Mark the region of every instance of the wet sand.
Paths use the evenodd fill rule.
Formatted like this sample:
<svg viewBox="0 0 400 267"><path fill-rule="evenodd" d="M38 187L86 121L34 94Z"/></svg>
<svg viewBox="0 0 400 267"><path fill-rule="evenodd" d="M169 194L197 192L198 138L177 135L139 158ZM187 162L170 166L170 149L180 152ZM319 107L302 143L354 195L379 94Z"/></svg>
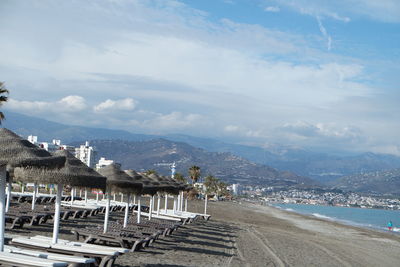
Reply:
<svg viewBox="0 0 400 267"><path fill-rule="evenodd" d="M121 256L117 259L115 266L286 266L400 266L400 238L397 234L379 232L365 229L342 225L337 223L290 213L272 208L249 203L217 202L209 202L208 213L212 215L211 221L199 220L195 223L183 226L172 235L158 240L151 246L142 251L129 253ZM91 224L102 223L103 215L85 221L81 220L70 220L62 223L61 238L72 239L70 229ZM5 232L13 235L20 234L27 235L40 234L50 236L52 232L51 224ZM203 202L193 201L188 203L191 211L203 212ZM122 218L122 213L112 214L113 218Z"/></svg>

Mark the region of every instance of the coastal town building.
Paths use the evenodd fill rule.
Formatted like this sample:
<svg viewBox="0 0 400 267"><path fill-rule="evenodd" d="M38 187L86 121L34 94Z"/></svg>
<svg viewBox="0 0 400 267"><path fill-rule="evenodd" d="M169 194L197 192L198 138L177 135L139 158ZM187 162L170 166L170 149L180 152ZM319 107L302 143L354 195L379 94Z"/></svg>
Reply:
<svg viewBox="0 0 400 267"><path fill-rule="evenodd" d="M97 151L93 148L95 147L90 146L88 141L86 141L84 145L80 145L80 147L76 148L75 149L75 157L79 159L88 166L92 168L95 167L95 163L97 155Z"/></svg>
<svg viewBox="0 0 400 267"><path fill-rule="evenodd" d="M113 164L115 162L112 160L108 160L103 157L101 157L96 165L96 169L99 169L106 166Z"/></svg>

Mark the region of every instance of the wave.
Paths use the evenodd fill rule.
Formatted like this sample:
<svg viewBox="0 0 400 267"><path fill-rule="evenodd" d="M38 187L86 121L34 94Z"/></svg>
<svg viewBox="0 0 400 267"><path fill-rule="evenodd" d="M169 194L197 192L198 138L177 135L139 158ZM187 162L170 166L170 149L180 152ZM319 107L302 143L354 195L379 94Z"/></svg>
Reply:
<svg viewBox="0 0 400 267"><path fill-rule="evenodd" d="M285 210L288 211L293 212L295 211L291 208L286 208Z"/></svg>
<svg viewBox="0 0 400 267"><path fill-rule="evenodd" d="M312 213L313 216L318 218L330 220L335 220L337 219L328 216L317 213Z"/></svg>

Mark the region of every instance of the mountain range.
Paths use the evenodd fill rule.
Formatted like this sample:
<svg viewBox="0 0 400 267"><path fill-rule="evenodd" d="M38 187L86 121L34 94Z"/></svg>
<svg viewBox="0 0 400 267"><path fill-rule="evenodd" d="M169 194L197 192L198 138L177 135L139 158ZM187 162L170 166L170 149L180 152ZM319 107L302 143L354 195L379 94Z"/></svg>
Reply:
<svg viewBox="0 0 400 267"><path fill-rule="evenodd" d="M160 149L157 153L163 154L165 158L159 158L155 155L145 155L143 159L131 159L127 163L127 158L121 157L120 162L129 166L143 168L154 168L165 172L165 168L160 166L166 162L179 161L186 169L185 160L196 162L196 155L201 153L204 166L203 172L234 177L227 181L238 181L242 178L246 181L260 182L261 172L265 172L267 177L278 177L285 179L290 175L292 180L301 183L311 184L309 179L303 177L308 177L320 184L331 186L341 177L392 169L400 168L400 157L389 155L371 153L351 154L346 153L338 154L333 154L317 152L304 148L279 145L263 147L227 143L217 139L195 137L181 134L172 134L163 136L131 133L127 131L67 125L11 112L7 112L4 126L23 136L37 135L40 141L50 141L54 139L60 139L65 143L81 142L87 140L95 140L95 144L102 153L111 158L119 158L118 153L113 153L102 147L107 147L105 143L114 141L123 142L134 142L125 145L136 147L137 151L144 152L146 146L150 149L154 149L154 144L163 145L165 150ZM228 162L234 162L235 166L229 166L225 164L219 169L206 158ZM173 154L169 155L165 154L174 144L182 155L181 159L176 158ZM230 169L235 170L235 174L228 174ZM161 163L158 167L154 167L154 162ZM146 145L142 148L139 144ZM124 151L121 146L120 151ZM237 166L241 166L238 170Z"/></svg>
<svg viewBox="0 0 400 267"><path fill-rule="evenodd" d="M333 183L332 186L338 189L348 190L350 187L352 191L361 193L365 193L371 195L393 195L400 196L400 169L395 169L391 170L383 171L378 171L366 173L358 174L342 177Z"/></svg>

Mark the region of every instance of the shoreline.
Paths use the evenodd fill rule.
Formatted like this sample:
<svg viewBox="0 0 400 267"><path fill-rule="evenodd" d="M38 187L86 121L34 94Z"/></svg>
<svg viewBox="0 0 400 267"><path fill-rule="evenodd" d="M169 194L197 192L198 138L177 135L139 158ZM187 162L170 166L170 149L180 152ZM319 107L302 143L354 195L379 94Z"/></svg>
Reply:
<svg viewBox="0 0 400 267"><path fill-rule="evenodd" d="M272 205L273 204L264 204L260 203L261 206L267 206L281 211L304 216L309 217L313 219L317 219L322 220L327 222L338 223L344 226L354 227L369 230L376 231L382 233L392 234L396 235L400 235L400 231L389 231L384 227L379 227L375 225L371 225L371 226L366 224L360 223L350 220L342 219L322 214L316 213L308 214L310 213L303 213L300 211L294 209L288 208L290 209L285 209L281 207ZM340 207L343 208L353 208L351 207ZM314 214L318 214L322 216L317 216ZM309 205L307 204L301 204L304 205ZM323 206L325 205L321 205L319 206ZM379 210L381 209L376 209Z"/></svg>

